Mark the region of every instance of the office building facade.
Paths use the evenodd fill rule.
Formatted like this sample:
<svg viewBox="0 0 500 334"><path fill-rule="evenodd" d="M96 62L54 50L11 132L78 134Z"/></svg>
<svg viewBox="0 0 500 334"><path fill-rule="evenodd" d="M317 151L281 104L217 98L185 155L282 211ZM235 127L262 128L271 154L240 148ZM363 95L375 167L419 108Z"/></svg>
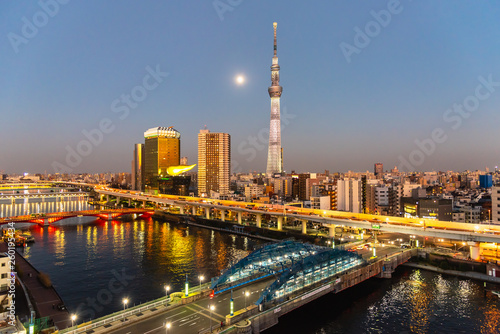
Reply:
<svg viewBox="0 0 500 334"><path fill-rule="evenodd" d="M144 134L145 139L142 172L142 187L145 192L156 192L159 188L159 178L167 176L167 168L173 166L178 166L180 163L180 133L172 127L158 127L147 130Z"/></svg>
<svg viewBox="0 0 500 334"><path fill-rule="evenodd" d="M205 129L198 134L198 196L210 196L211 192L214 192L224 196L229 194L230 182L231 150L230 152L230 135L226 133L210 133L209 130Z"/></svg>

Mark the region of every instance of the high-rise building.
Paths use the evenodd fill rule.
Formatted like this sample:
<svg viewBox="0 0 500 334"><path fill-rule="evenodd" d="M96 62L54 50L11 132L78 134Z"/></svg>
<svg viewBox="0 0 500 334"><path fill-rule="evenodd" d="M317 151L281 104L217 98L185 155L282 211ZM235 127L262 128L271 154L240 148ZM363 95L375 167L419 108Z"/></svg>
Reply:
<svg viewBox="0 0 500 334"><path fill-rule="evenodd" d="M493 223L498 224L500 223L500 186L494 186L493 188L492 186L491 201L492 206L491 211L491 219Z"/></svg>
<svg viewBox="0 0 500 334"><path fill-rule="evenodd" d="M142 190L142 169L143 159L144 145L139 143L134 145L134 154L132 164L132 173L131 178L132 186L132 190Z"/></svg>
<svg viewBox="0 0 500 334"><path fill-rule="evenodd" d="M493 183L492 182L492 175L490 174L486 174L484 175L480 175L479 178L480 184L480 188L491 188Z"/></svg>
<svg viewBox="0 0 500 334"><path fill-rule="evenodd" d="M230 178L230 162L231 158L230 147L230 135L226 133L211 133L206 129L202 129L198 135L198 195L210 196L211 192L215 192L221 195L225 195L229 194Z"/></svg>
<svg viewBox="0 0 500 334"><path fill-rule="evenodd" d="M142 187L146 192L153 191L157 191L159 187L158 179L167 175L167 171L168 167L177 166L180 164L180 133L172 127L159 127L155 128L151 128L144 133L145 140L144 149L144 160L142 171Z"/></svg>
<svg viewBox="0 0 500 334"><path fill-rule="evenodd" d="M362 181L353 179L346 179L337 181L337 210L341 211L345 211L357 213L362 213L363 204L362 199Z"/></svg>
<svg viewBox="0 0 500 334"><path fill-rule="evenodd" d="M271 74L272 85L268 88L268 92L271 99L271 107L270 128L269 139L268 156L266 173L267 177L271 177L277 174L281 174L283 170L281 139L280 110L280 99L282 92L282 88L279 84L279 74L280 66L278 65L277 48L277 42L276 33L277 23L273 22L274 32L274 55L272 59Z"/></svg>
<svg viewBox="0 0 500 334"><path fill-rule="evenodd" d="M378 176L383 174L383 164L381 163L375 163L374 166L374 172L375 176Z"/></svg>
<svg viewBox="0 0 500 334"><path fill-rule="evenodd" d="M299 183L298 187L299 187L298 197L300 201L304 201L309 200L308 196L307 195L307 180L310 179L310 174L308 173L302 173L300 174L299 175Z"/></svg>

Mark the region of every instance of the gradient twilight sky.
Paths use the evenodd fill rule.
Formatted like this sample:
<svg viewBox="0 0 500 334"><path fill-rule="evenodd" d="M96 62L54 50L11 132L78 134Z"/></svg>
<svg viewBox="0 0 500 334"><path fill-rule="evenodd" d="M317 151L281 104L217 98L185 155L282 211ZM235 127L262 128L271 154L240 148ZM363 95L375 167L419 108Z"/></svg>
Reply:
<svg viewBox="0 0 500 334"><path fill-rule="evenodd" d="M87 0L63 4L52 17L41 13L39 1L0 1L0 172L54 172L54 161L80 172L130 171L134 143L144 142L143 131L156 126L174 126L181 134L181 154L188 157L190 163L197 163L197 134L205 125L213 132L226 132L231 135L233 169L237 171L266 170L270 102L267 89L270 84L270 68L273 51L273 22L278 21L278 53L283 91L281 104L283 129L284 165L286 171L372 171L374 162L383 162L385 170L401 164L400 159L412 160L415 170L475 170L500 164L500 83L500 49L500 4L496 1L408 1L350 1L323 1L307 2L239 0L167 1L109 1ZM170 73L124 117L124 102L112 106L115 100L142 85L148 68ZM111 129L77 161L66 162L68 148L75 149L86 139L82 132L98 128L102 119L109 119ZM440 143L424 147L430 154L419 153L415 140L428 140L437 128ZM388 5L394 12L384 27L376 23L372 11L387 10ZM355 39L357 28L370 31L369 42ZM448 111L453 105L469 103L470 113ZM36 34L25 27L23 17L40 25ZM357 48L348 61L341 48L347 44ZM245 85L235 85L235 78L240 73L246 77ZM477 78L489 78L494 84L487 87ZM213 3L225 6L217 12ZM56 0L41 0L49 4Z"/></svg>

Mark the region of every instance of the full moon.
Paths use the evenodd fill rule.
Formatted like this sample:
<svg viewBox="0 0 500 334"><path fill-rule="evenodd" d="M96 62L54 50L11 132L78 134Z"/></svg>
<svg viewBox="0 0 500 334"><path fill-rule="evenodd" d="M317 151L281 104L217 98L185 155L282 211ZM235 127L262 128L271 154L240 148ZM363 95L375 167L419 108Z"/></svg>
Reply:
<svg viewBox="0 0 500 334"><path fill-rule="evenodd" d="M242 75L238 75L235 80L238 85L242 85L245 81L245 77Z"/></svg>

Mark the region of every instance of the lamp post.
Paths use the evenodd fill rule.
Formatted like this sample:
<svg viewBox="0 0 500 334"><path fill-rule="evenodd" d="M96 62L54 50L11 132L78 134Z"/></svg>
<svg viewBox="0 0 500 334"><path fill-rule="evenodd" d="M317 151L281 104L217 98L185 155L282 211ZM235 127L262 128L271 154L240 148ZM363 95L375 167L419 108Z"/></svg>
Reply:
<svg viewBox="0 0 500 334"><path fill-rule="evenodd" d="M201 283L203 279L204 281L204 277L205 276L201 275L199 277L200 287L199 291L200 289L200 295L201 293Z"/></svg>
<svg viewBox="0 0 500 334"><path fill-rule="evenodd" d="M215 308L214 305L210 305L209 307L210 311L210 332L212 332L212 312Z"/></svg>
<svg viewBox="0 0 500 334"><path fill-rule="evenodd" d="M122 301L124 305L124 313L129 300L126 298L125 297ZM126 320L125 316L125 312L124 315L124 321Z"/></svg>
<svg viewBox="0 0 500 334"><path fill-rule="evenodd" d="M170 289L170 286L169 285L165 285L166 297L166 306L168 303L168 293Z"/></svg>
<svg viewBox="0 0 500 334"><path fill-rule="evenodd" d="M249 296L249 292L247 291L244 292L245 298L245 309L247 306L247 297Z"/></svg>
<svg viewBox="0 0 500 334"><path fill-rule="evenodd" d="M188 294L189 289L188 276L186 273L185 289L185 297L188 297L189 293Z"/></svg>
<svg viewBox="0 0 500 334"><path fill-rule="evenodd" d="M230 308L230 315L233 316L234 314L234 305L233 294L233 290L231 290Z"/></svg>
<svg viewBox="0 0 500 334"><path fill-rule="evenodd" d="M77 317L74 313L72 316L71 314L72 328L74 325L74 321L75 321Z"/></svg>
<svg viewBox="0 0 500 334"><path fill-rule="evenodd" d="M168 334L168 329L170 329L171 325L171 323L167 323L165 324L166 334Z"/></svg>

